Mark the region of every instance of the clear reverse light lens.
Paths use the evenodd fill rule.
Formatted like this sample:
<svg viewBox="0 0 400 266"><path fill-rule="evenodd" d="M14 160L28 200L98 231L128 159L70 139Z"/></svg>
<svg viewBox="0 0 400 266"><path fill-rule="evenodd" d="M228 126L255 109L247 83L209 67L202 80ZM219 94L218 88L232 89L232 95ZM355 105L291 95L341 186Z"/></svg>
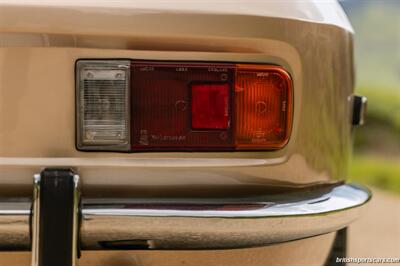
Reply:
<svg viewBox="0 0 400 266"><path fill-rule="evenodd" d="M77 135L78 139L77 144L79 149L86 150L130 150L129 95L130 61L126 60L79 60L77 63L77 69L76 73L77 77Z"/></svg>

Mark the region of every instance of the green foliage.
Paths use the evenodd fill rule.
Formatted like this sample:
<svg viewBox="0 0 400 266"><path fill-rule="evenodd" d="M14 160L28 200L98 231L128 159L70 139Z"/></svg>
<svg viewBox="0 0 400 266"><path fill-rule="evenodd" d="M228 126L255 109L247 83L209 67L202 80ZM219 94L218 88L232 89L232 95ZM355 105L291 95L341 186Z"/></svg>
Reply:
<svg viewBox="0 0 400 266"><path fill-rule="evenodd" d="M387 89L366 87L361 87L355 91L361 95L364 95L368 97L368 106L367 117L373 121L382 123L396 131L400 133L400 87L398 88Z"/></svg>
<svg viewBox="0 0 400 266"><path fill-rule="evenodd" d="M371 88L363 87L356 90L357 93L368 97L368 101L367 122L365 126L355 130L355 137L356 153L353 162L350 164L349 175L352 179L361 183L380 188L400 194L400 89L393 89Z"/></svg>
<svg viewBox="0 0 400 266"><path fill-rule="evenodd" d="M400 158L400 89L387 89L366 87L356 89L356 93L367 96L368 98L368 103L366 123L364 126L356 128L354 141L356 153L368 153L379 154L384 157L392 156L396 156Z"/></svg>
<svg viewBox="0 0 400 266"><path fill-rule="evenodd" d="M355 157L350 166L349 176L354 180L394 192L400 193L400 15L400 1L387 0L375 1L352 0L342 2L355 31L354 40L355 59L357 83L360 87L356 89L356 93L368 97L368 103L367 120L364 126L355 129Z"/></svg>
<svg viewBox="0 0 400 266"><path fill-rule="evenodd" d="M400 194L400 158L396 160L389 160L385 158L374 157L368 156L363 156L357 155L350 166L349 177L350 175L351 179L360 183L373 186L384 189Z"/></svg>

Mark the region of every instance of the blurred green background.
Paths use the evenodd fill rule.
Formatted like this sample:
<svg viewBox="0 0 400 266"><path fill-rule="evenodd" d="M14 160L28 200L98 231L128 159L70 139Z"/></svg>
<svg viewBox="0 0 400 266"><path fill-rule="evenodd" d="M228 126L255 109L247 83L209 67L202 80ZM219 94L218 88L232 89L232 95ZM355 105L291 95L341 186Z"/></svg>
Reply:
<svg viewBox="0 0 400 266"><path fill-rule="evenodd" d="M368 97L368 104L367 123L362 127L356 128L354 134L355 142L354 157L350 169L349 177L354 180L400 194L400 1L394 0L347 0L340 2L348 16L355 30L354 42L355 48L356 76L356 93Z"/></svg>

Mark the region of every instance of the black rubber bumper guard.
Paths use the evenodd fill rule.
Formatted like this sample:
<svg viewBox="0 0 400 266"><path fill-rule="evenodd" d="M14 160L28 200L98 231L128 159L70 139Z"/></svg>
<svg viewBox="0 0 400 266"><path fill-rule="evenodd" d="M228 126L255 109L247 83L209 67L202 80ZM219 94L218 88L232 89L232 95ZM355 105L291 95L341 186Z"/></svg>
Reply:
<svg viewBox="0 0 400 266"><path fill-rule="evenodd" d="M76 259L79 255L78 242L78 222L80 197L79 186L79 177L73 173L70 169L46 169L39 175L35 175L34 180L34 189L32 219L32 266L71 266L75 265Z"/></svg>

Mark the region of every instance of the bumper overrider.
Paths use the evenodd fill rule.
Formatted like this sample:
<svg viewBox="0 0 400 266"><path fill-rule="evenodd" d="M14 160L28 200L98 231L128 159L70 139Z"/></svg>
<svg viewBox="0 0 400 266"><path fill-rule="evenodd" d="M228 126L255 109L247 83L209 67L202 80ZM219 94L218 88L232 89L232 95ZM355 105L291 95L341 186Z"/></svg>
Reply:
<svg viewBox="0 0 400 266"><path fill-rule="evenodd" d="M284 242L328 233L345 227L358 217L371 197L370 191L365 187L354 184L338 183L330 185L316 186L312 189L274 195L226 199L150 199L124 198L86 198L79 193L79 176L66 169L47 169L35 177L33 198L2 198L0 204L0 250L33 250L33 264L40 265L40 257L58 246L57 242L64 242L58 248L70 250L67 256L73 259L78 256L80 250L129 249L219 249L252 247Z"/></svg>

